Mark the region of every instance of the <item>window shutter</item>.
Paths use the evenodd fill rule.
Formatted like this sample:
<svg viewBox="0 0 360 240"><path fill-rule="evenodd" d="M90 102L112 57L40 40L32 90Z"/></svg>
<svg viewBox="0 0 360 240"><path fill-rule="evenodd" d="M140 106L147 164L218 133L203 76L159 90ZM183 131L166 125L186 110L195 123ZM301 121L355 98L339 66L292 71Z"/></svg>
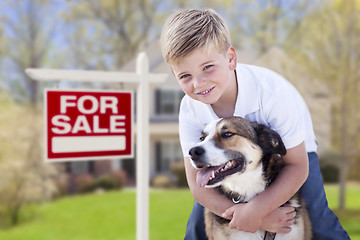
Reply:
<svg viewBox="0 0 360 240"><path fill-rule="evenodd" d="M157 89L155 91L155 112L156 114L160 114L161 112L161 90Z"/></svg>

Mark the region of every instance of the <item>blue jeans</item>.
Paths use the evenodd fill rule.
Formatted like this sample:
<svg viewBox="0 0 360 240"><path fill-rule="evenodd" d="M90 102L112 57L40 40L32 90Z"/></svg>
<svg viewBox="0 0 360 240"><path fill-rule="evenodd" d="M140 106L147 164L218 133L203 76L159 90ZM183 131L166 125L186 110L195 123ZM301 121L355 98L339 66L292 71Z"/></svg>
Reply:
<svg viewBox="0 0 360 240"><path fill-rule="evenodd" d="M329 208L324 189L323 182L320 170L318 156L315 152L311 153L308 153L309 161L309 174L308 178L302 187L301 190L302 195L306 202L313 228L313 240L348 240L350 239L346 231L343 229L336 216ZM204 223L203 210L203 206L195 201L194 206L188 221L186 231L185 240L207 240Z"/></svg>

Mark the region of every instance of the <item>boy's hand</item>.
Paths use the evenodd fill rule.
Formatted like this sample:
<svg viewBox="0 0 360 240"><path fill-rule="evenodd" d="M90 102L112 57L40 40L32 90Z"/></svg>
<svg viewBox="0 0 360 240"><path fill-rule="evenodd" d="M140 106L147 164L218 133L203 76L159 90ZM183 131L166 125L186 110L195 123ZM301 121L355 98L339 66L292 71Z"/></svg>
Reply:
<svg viewBox="0 0 360 240"><path fill-rule="evenodd" d="M261 223L262 225L263 214L260 209L254 209L251 204L245 203L240 203L242 204L237 204L231 207L225 211L222 215L222 217L226 218L231 219L231 221L229 227L232 229L236 229L239 231L249 232L253 233L260 229Z"/></svg>
<svg viewBox="0 0 360 240"><path fill-rule="evenodd" d="M262 224L261 224L260 228L267 231L271 232L280 233L288 233L293 229L290 227L295 221L294 217L295 218L296 214L295 209L294 207L279 207L263 218Z"/></svg>
<svg viewBox="0 0 360 240"><path fill-rule="evenodd" d="M244 203L242 204L238 204L226 210L222 215L223 218L231 219L230 226L231 230L235 228L239 231L251 232L253 233L257 231L258 229L262 229L270 232L281 233L289 233L292 229L290 226L294 223L294 219L296 214L295 208L291 207L280 207L276 209L269 214L264 217L261 212L261 209L255 209L253 210L249 204Z"/></svg>

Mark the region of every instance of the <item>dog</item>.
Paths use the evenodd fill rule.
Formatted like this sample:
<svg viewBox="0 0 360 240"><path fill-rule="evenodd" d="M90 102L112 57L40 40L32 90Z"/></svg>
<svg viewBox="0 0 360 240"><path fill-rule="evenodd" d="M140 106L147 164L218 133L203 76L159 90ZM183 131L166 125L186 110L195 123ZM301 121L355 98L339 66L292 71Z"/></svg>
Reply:
<svg viewBox="0 0 360 240"><path fill-rule="evenodd" d="M231 117L222 119L209 123L205 128L200 137L200 142L189 151L192 166L199 170L196 181L200 187L215 188L235 203L244 203L249 201L257 195L262 192L274 181L284 165L281 155L286 155L286 149L279 134L264 125L249 121L240 117ZM297 212L291 232L286 234L272 233L260 229L254 233L244 232L229 228L229 220L219 217L205 208L204 212L205 226L205 230L209 240L240 239L272 239L303 240L312 239L311 226L308 213L305 206L305 202L298 191L286 204L295 207Z"/></svg>

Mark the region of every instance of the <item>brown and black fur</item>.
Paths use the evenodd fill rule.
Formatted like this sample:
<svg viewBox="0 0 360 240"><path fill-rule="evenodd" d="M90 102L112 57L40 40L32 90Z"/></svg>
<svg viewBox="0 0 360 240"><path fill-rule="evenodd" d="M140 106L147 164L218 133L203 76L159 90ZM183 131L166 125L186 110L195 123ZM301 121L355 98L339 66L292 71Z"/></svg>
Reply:
<svg viewBox="0 0 360 240"><path fill-rule="evenodd" d="M286 155L286 150L280 136L274 131L264 125L259 124L255 122L251 122L239 117L230 117L232 118L223 119L216 123L216 131L210 131L214 126L206 128L199 139L204 140L189 151L192 159L192 164L197 168L201 169L212 166L213 162L219 160L209 160L210 153L205 154L210 151L212 155L219 151L223 152L218 156L229 158L229 161L237 161L238 166L236 168L238 172L223 176L220 172L215 178L222 178L213 185L218 191L237 203L250 201L254 197L261 192L274 181L284 166L282 155ZM235 230L229 228L229 220L220 217L214 214L205 208L205 223L207 236L210 240L223 239L229 239L240 233L234 233ZM259 166L261 165L262 177L259 182L264 184L264 188L257 193L248 194L239 192L224 184L235 179L239 178L250 169L260 171ZM296 207L297 212L294 225L301 221L299 237L293 235L291 239L302 240L310 240L312 235L311 230L311 225L305 203L298 191L286 204ZM257 231L258 236L247 235L241 239L288 239L287 235L279 234L275 234L263 231ZM206 187L211 187L212 178ZM251 185L245 187L251 189ZM250 155L252 159L248 159ZM226 162L221 163L226 165Z"/></svg>

